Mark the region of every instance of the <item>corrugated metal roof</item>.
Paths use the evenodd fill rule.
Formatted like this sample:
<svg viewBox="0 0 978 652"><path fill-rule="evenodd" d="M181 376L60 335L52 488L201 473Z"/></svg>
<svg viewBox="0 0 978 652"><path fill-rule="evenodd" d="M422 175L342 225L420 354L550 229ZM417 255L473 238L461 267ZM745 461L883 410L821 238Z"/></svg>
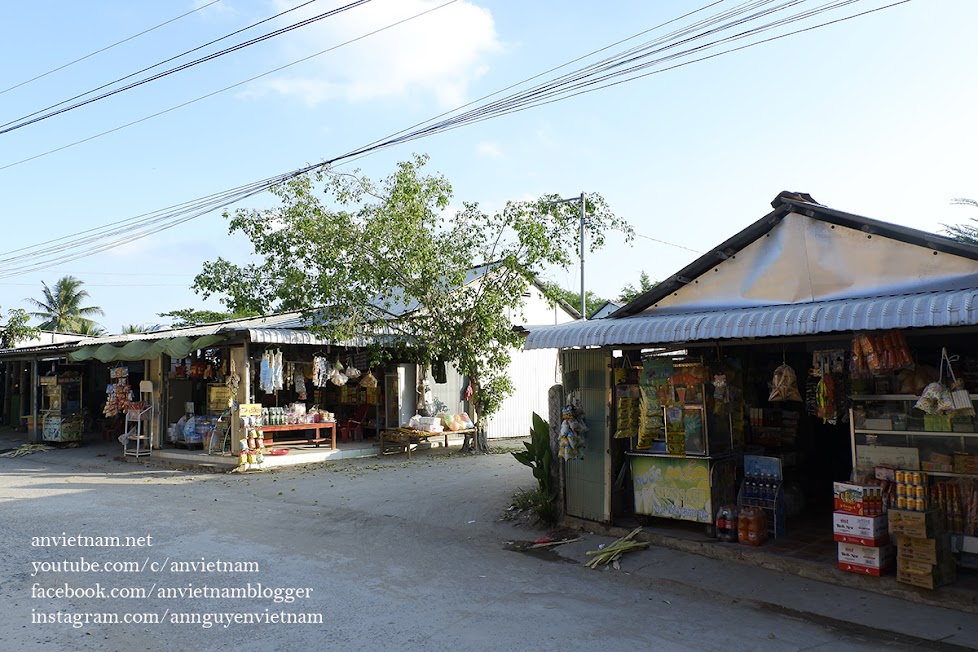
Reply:
<svg viewBox="0 0 978 652"><path fill-rule="evenodd" d="M627 317L532 328L524 344L527 349L597 346L662 344L680 342L811 335L822 333L909 328L964 326L978 325L978 287L946 291L748 308L689 312L677 314L645 314Z"/></svg>
<svg viewBox="0 0 978 652"><path fill-rule="evenodd" d="M363 348L375 343L385 344L394 343L396 338L392 333L374 336L360 336L342 341L334 341L304 330L297 330L282 328L252 328L247 331L251 342L262 344L278 344L287 345L294 344L324 346L329 345L351 348Z"/></svg>

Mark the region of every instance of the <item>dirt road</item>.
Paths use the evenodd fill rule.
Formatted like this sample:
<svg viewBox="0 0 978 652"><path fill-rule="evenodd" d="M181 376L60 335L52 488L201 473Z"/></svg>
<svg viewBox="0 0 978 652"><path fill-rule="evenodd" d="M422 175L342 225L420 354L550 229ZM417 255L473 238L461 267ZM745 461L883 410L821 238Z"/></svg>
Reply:
<svg viewBox="0 0 978 652"><path fill-rule="evenodd" d="M740 603L734 605L677 583L659 588L622 573L592 571L577 564L505 550L504 541L535 538L545 533L518 528L501 517L516 489L532 485L531 473L507 454L469 456L422 453L409 462L402 457L356 460L251 475L197 474L116 461L97 446L0 459L0 538L4 549L0 570L0 599L5 608L0 624L0 649L32 651L233 650L555 650L849 650L908 649L897 643L873 640Z"/></svg>

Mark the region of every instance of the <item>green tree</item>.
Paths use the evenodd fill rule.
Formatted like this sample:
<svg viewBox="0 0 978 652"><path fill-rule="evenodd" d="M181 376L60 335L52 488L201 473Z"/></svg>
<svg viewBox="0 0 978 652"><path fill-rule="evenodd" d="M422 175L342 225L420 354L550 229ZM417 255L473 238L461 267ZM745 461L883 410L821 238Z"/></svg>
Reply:
<svg viewBox="0 0 978 652"><path fill-rule="evenodd" d="M180 309L158 314L158 316L172 319L171 325L175 328L181 327L196 326L204 324L258 316L260 313L250 310L231 312L222 312L207 310L187 309Z"/></svg>
<svg viewBox="0 0 978 652"><path fill-rule="evenodd" d="M52 288L42 281L43 299L39 300L31 298L25 299L38 310L30 315L41 319L40 330L79 333L87 327L95 324L91 316L105 314L99 307L82 305L85 300L89 298L89 293L82 288L84 282L72 276L63 276Z"/></svg>
<svg viewBox="0 0 978 652"><path fill-rule="evenodd" d="M545 282L541 284L548 296L559 299L566 303L578 313L580 310L580 294L579 290L574 290L566 289L552 282ZM585 303L587 315L591 314L602 306L606 300L590 290L585 290Z"/></svg>
<svg viewBox="0 0 978 652"><path fill-rule="evenodd" d="M978 244L978 219L971 218L972 224L944 225L945 229L945 234L952 238L961 242L973 244ZM978 200L962 198L952 200L952 204L969 206L978 208Z"/></svg>
<svg viewBox="0 0 978 652"><path fill-rule="evenodd" d="M78 325L73 332L77 334L92 337L99 337L107 334L107 330L103 327L95 322L87 320Z"/></svg>
<svg viewBox="0 0 978 652"><path fill-rule="evenodd" d="M419 359L450 361L473 383L472 403L477 427L475 449L487 450L483 419L496 411L513 386L504 372L510 360L509 348L522 343L512 324L521 312L524 291L544 268L569 267L577 250L579 215L575 207L552 203L559 197L553 194L531 202L509 202L501 212L492 215L482 212L477 204L464 202L454 216L445 214L453 193L445 178L422 174L427 157L400 163L393 174L379 182L355 175L321 171L292 179L272 190L283 205L273 210L239 210L229 216L231 231L246 234L262 262L238 266L222 258L205 264L193 287L205 297L220 293L228 310L266 313L284 310L303 310L324 336L339 341L358 335L396 334L401 343L423 349ZM593 250L603 245L605 229L632 230L610 212L598 194L587 196L587 239ZM326 206L314 191L321 182L336 208ZM470 272L487 262L485 273L475 280Z"/></svg>
<svg viewBox="0 0 978 652"><path fill-rule="evenodd" d="M651 280L644 270L640 272L639 281L639 287L636 288L630 284L626 284L622 289L617 301L627 303L651 289L657 284Z"/></svg>
<svg viewBox="0 0 978 652"><path fill-rule="evenodd" d="M123 326L122 330L122 334L130 334L143 333L148 331L150 327L144 324L129 324Z"/></svg>
<svg viewBox="0 0 978 652"><path fill-rule="evenodd" d="M31 316L25 311L21 309L13 309L7 312L7 323L0 327L0 349L12 348L21 342L38 336L39 332L38 328L27 326Z"/></svg>

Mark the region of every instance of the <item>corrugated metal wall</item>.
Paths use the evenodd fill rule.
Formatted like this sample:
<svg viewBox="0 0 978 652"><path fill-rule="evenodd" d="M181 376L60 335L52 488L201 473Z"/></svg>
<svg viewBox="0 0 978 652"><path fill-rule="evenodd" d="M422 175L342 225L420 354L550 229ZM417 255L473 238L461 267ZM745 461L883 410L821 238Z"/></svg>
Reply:
<svg viewBox="0 0 978 652"><path fill-rule="evenodd" d="M513 351L510 376L514 386L514 391L503 403L500 409L491 419L487 425L487 437L491 439L529 436L532 425L532 415L534 411L546 420L548 416L548 391L550 387L560 382L557 374L558 364L558 353L556 349L543 349L530 351Z"/></svg>
<svg viewBox="0 0 978 652"><path fill-rule="evenodd" d="M536 412L546 420L548 413L548 389L559 382L557 371L558 354L554 348L530 351L513 350L510 377L514 385L514 391L504 402L500 409L486 425L487 438L492 439L528 436L532 425L532 413ZM467 380L452 365L448 365L446 371L446 383L436 384L429 371L427 379L438 412L456 413L469 411L469 404L462 399Z"/></svg>
<svg viewBox="0 0 978 652"><path fill-rule="evenodd" d="M586 438L586 447L583 459L564 461L565 510L568 515L595 521L606 522L610 519L610 457L607 452L608 444L608 407L610 398L609 363L608 351L600 350L569 350L562 353L564 384L567 402L579 403L584 411L584 419L589 429Z"/></svg>

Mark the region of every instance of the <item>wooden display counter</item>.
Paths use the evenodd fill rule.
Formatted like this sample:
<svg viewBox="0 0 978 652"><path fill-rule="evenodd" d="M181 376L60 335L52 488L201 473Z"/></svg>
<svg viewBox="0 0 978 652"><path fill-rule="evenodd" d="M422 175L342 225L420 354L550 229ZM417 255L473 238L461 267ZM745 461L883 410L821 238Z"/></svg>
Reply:
<svg viewBox="0 0 978 652"><path fill-rule="evenodd" d="M416 445L433 437L444 437L444 446L448 447L448 436L452 434L468 436L476 431L473 429L453 431L447 430L440 432L429 432L407 428L381 430L379 436L380 451L378 455L385 455L388 445L395 445L398 453L406 452L407 458L411 459L411 446Z"/></svg>
<svg viewBox="0 0 978 652"><path fill-rule="evenodd" d="M336 421L325 422L294 424L262 426L260 429L264 435L264 443L267 448L273 445L302 444L309 443L314 444L318 448L321 442L329 441L332 450L337 449L336 436ZM312 437L285 440L277 438L274 433L283 432L295 432L297 431L312 431ZM323 437L322 430L329 430L329 437Z"/></svg>

